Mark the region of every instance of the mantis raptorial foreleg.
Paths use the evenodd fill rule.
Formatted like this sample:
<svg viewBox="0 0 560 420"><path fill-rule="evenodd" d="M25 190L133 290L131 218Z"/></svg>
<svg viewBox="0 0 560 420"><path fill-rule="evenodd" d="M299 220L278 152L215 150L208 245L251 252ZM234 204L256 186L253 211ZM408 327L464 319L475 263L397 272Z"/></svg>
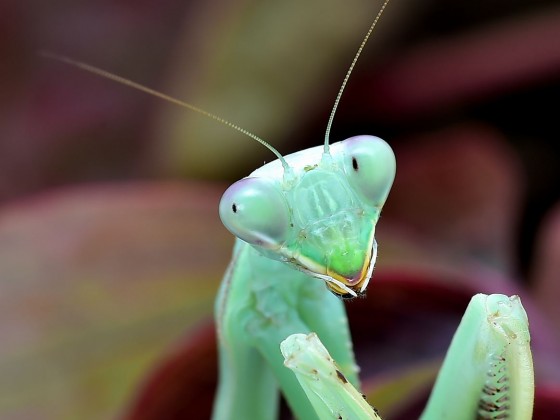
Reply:
<svg viewBox="0 0 560 420"><path fill-rule="evenodd" d="M315 333L307 334L293 334L281 343L281 352L285 359L285 366L293 371L320 419L371 420L381 420L375 409L369 405L362 394L349 382Z"/></svg>
<svg viewBox="0 0 560 420"><path fill-rule="evenodd" d="M508 297L500 294L488 295L479 294L473 297L454 336L426 408L422 416L422 420L454 419L458 420L485 419L504 419L527 420L532 418L534 392L534 378L528 319L525 311L518 296Z"/></svg>
<svg viewBox="0 0 560 420"><path fill-rule="evenodd" d="M519 298L515 296L477 294L473 297L454 336L427 406L422 416L423 420L454 420L499 419L529 420L532 416L534 385L533 369L527 316ZM320 419L353 419L358 420L379 419L378 413L361 398L361 394L348 383L340 372L338 367L316 335L293 334L280 344L286 367L293 370Z"/></svg>

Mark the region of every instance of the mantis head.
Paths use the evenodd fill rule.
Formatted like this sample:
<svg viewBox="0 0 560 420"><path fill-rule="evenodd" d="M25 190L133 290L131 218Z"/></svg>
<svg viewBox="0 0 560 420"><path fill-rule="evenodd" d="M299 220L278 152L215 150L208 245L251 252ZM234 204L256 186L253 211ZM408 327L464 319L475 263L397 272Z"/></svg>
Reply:
<svg viewBox="0 0 560 420"><path fill-rule="evenodd" d="M396 166L393 152L388 144L379 138L371 136L357 136L332 145L327 153L320 147L315 147L286 156L284 162L276 160L254 171L250 176L235 183L224 193L220 205L220 217L228 230L269 258L282 261L317 278L323 279L334 293L343 297L353 297L364 293L373 271L377 253L377 246L374 236L377 221L394 179ZM290 170L287 174L283 165L287 162Z"/></svg>

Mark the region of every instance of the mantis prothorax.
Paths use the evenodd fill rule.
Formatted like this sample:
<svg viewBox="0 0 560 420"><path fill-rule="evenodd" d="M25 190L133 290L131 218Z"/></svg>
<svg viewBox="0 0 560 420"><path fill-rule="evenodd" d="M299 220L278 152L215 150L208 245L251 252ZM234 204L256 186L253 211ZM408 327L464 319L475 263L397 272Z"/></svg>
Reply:
<svg viewBox="0 0 560 420"><path fill-rule="evenodd" d="M220 375L213 416L217 420L264 420L277 418L280 387L296 417L303 419L332 418L347 419L378 418L356 389L359 385L348 325L342 299L364 294L372 274L377 254L375 227L395 176L395 156L387 143L374 136L358 136L330 145L329 135L334 116L344 88L362 50L389 0L385 0L362 42L341 86L327 125L324 144L283 157L263 140L237 125L197 107L82 62L49 53L45 55L164 99L212 118L258 141L274 152L278 159L254 171L250 176L235 183L224 193L218 210L224 225L237 237L231 262L222 282L215 307L219 344ZM447 390L437 388L425 415L426 419L460 418L454 416L446 417L448 408L441 409L437 402L445 404ZM474 384L463 391L471 403L475 398ZM472 340L495 342L494 336L481 338L475 330ZM318 376L308 375L309 371L327 375L317 383ZM457 360L461 348L449 357ZM511 325L506 323L502 330L509 330ZM524 326L521 320L514 326Z"/></svg>

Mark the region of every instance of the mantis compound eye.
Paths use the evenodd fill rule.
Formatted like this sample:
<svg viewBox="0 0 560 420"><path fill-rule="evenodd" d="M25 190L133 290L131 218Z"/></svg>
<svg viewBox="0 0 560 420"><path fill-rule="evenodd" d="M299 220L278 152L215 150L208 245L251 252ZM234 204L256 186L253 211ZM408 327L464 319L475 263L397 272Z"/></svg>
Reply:
<svg viewBox="0 0 560 420"><path fill-rule="evenodd" d="M390 146L380 138L372 136L363 135L349 138L344 141L344 170L348 178L351 185L372 205L379 208L382 207L388 195L395 176L396 166L395 156Z"/></svg>
<svg viewBox="0 0 560 420"><path fill-rule="evenodd" d="M249 177L235 183L227 189L221 199L219 209L220 218L227 229L236 236L246 242L269 249L279 248L285 240L290 223L290 211L283 194L274 182L265 178Z"/></svg>

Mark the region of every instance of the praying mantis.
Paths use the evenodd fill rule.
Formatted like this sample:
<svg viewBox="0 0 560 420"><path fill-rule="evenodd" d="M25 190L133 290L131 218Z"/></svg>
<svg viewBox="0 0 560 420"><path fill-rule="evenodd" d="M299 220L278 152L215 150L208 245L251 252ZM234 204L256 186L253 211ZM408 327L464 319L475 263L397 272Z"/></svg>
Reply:
<svg viewBox="0 0 560 420"><path fill-rule="evenodd" d="M365 400L359 391L360 385L343 299L355 298L366 292L377 259L376 226L396 174L396 159L391 147L378 137L361 135L330 145L329 134L344 88L361 53L389 0L385 0L361 44L341 86L328 121L323 145L283 156L260 138L237 125L197 107L84 63L48 53L44 54L203 114L248 136L270 149L278 159L265 165L227 189L220 202L219 215L224 224L236 237L232 259L221 284L215 306L219 352L219 382L212 415L215 420L243 419L272 420L278 416L279 388L298 419L379 419L379 415ZM473 298L455 336L422 419L531 418L533 397L533 377L527 316L518 298L501 295L478 295Z"/></svg>

